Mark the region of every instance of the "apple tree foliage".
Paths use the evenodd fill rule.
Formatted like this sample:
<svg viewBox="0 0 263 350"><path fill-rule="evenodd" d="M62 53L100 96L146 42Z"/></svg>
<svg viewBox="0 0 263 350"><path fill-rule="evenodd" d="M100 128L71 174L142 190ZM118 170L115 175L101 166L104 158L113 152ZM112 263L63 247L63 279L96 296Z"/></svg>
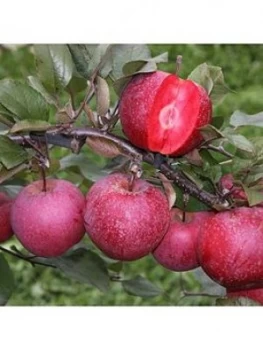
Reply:
<svg viewBox="0 0 263 350"><path fill-rule="evenodd" d="M114 170L127 168L129 161L129 154L123 154L122 146L113 140L97 136L109 133L124 138L118 118L118 100L123 89L134 75L157 71L158 64L169 61L167 52L152 58L149 46L143 45L97 44L99 45L34 45L32 49L35 57L36 71L24 81L7 78L0 80L0 190L14 197L27 183L40 178L40 168L44 166L47 176L71 179L85 194L93 183ZM232 173L237 183L241 184L246 192L250 207L263 201L263 194L258 191L258 180L263 177L263 138L252 134L248 136L243 132L245 125L260 129L263 125L263 111L251 116L238 109L232 114L227 117L214 116L212 124L201 129L204 141L200 147L182 157L172 159L170 163L173 169L189 179L193 189L217 196L216 185L223 174ZM4 306L15 289L14 276L4 256L11 254L33 266L42 265L60 270L68 277L79 282L90 284L104 293L110 293L112 283L120 283L126 293L137 296L146 297L166 296L165 290L143 277L143 270L131 277L126 277L123 271L123 263L105 257L88 240L84 240L62 256L57 258L45 258L33 257L16 242L9 248L0 245L0 304ZM222 68L204 62L188 73L188 78L202 85L206 90L215 106L223 101L226 94L235 92L229 89L225 81ZM190 188L185 202L186 194L178 182L173 187L176 192L176 206L187 211L200 211L209 209L209 203L196 197ZM203 283L204 291L213 294L213 287L223 297L222 287L218 287L198 269L194 276ZM143 177L154 184L161 184L161 178L156 176L156 170L152 164L143 162ZM86 144L79 136L87 127L99 131L98 135L88 138ZM250 305L250 302L234 301L223 298L217 301L217 305ZM173 195L170 188L165 188L168 196ZM71 127L78 131L74 135L70 133ZM113 159L107 159L109 153L114 155ZM92 154L98 155L95 159Z"/></svg>

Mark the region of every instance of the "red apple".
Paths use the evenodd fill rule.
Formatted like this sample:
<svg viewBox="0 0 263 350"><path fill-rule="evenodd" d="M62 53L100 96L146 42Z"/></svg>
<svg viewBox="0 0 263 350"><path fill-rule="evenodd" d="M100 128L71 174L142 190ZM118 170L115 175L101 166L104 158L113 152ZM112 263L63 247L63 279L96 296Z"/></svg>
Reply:
<svg viewBox="0 0 263 350"><path fill-rule="evenodd" d="M6 194L2 192L0 192L0 205L9 201L10 201L10 199L7 194Z"/></svg>
<svg viewBox="0 0 263 350"><path fill-rule="evenodd" d="M83 211L85 204L85 197L76 186L67 181L58 179L47 179L47 186L46 191L43 191L43 181L36 181L25 187L19 194L14 202L11 212L11 222L13 230L16 236L25 248L37 256L50 257L60 256L70 248L81 240L85 232L83 218Z"/></svg>
<svg viewBox="0 0 263 350"><path fill-rule="evenodd" d="M130 175L119 173L114 173L96 182L91 188L86 197L86 206L84 216L86 230L94 244L108 256L114 259L125 261L135 260L147 255L155 248L163 237L167 230L170 222L170 215L168 201L164 194L157 188L144 180L136 179L129 189Z"/></svg>
<svg viewBox="0 0 263 350"><path fill-rule="evenodd" d="M172 209L171 214L171 223L169 229L160 243L153 252L154 258L162 265L168 269L175 271L187 271L195 268L199 266L199 263L197 257L197 239L200 231L206 219L212 215L210 212L203 212L185 213L185 222L182 221L183 214L180 209Z"/></svg>
<svg viewBox="0 0 263 350"><path fill-rule="evenodd" d="M263 208L259 207L250 208L242 207L228 211L219 213L208 219L205 223L199 237L198 248L198 252L200 264L208 276L223 286L230 289L244 289L263 286Z"/></svg>
<svg viewBox="0 0 263 350"><path fill-rule="evenodd" d="M239 185L235 184L235 180L232 174L230 173L222 176L219 181L219 185L221 189L224 193L231 193L231 197L235 200L239 200L247 202L247 196L241 185Z"/></svg>
<svg viewBox="0 0 263 350"><path fill-rule="evenodd" d="M12 204L13 203L12 199L8 197L5 193L0 193L0 243L2 243L8 240L13 234L10 221L10 215Z"/></svg>
<svg viewBox="0 0 263 350"><path fill-rule="evenodd" d="M243 297L251 299L263 305L263 288L258 288L256 289L241 290L235 291L227 290L227 297Z"/></svg>
<svg viewBox="0 0 263 350"><path fill-rule="evenodd" d="M140 148L167 155L177 156L182 155L187 153L200 144L202 138L199 128L211 122L212 110L212 106L211 101L205 89L196 83L190 80L184 80L175 75L160 71L153 72L155 73L140 74L136 76L128 83L121 96L119 110L121 123L125 134L132 143Z"/></svg>

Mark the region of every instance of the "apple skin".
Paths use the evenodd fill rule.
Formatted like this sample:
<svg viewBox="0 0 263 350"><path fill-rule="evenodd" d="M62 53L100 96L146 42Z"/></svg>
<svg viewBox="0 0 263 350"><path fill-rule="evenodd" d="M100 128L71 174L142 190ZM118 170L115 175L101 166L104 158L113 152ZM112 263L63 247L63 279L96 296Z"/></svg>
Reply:
<svg viewBox="0 0 263 350"><path fill-rule="evenodd" d="M1 192L0 195L0 243L2 243L8 240L13 236L13 232L11 227L10 216L11 209L13 201L13 200L6 195L6 194Z"/></svg>
<svg viewBox="0 0 263 350"><path fill-rule="evenodd" d="M131 191L129 188L130 175L119 173L114 173L96 182L91 188L86 197L86 205L84 217L86 231L93 242L105 255L113 259L124 261L130 261L139 259L149 254L157 245L161 240L169 227L170 221L170 212L167 198L159 189L144 180L136 179L133 184Z"/></svg>
<svg viewBox="0 0 263 350"><path fill-rule="evenodd" d="M257 288L255 289L241 290L235 291L227 290L227 297L231 298L232 297L243 297L251 299L257 302L262 305L263 305L263 288Z"/></svg>
<svg viewBox="0 0 263 350"><path fill-rule="evenodd" d="M83 238L85 232L83 218L83 211L85 204L85 197L76 186L66 180L54 179L46 179L47 190L43 192L43 180L36 181L25 187L19 194L14 202L11 212L11 225L16 236L23 246L29 251L35 255L43 257L55 257L61 255Z"/></svg>
<svg viewBox="0 0 263 350"><path fill-rule="evenodd" d="M211 122L212 114L212 106L211 101L205 89L193 81L181 79L175 75L160 71L151 73L139 74L132 79L125 88L121 96L119 108L120 119L124 132L130 141L135 145L143 149L167 155L177 156L184 155L200 144L203 139L199 130L199 128Z"/></svg>
<svg viewBox="0 0 263 350"><path fill-rule="evenodd" d="M246 194L241 185L237 185L233 182L235 182L235 180L232 174L230 173L222 176L219 181L219 185L221 189L222 190L231 192L231 197L234 199L244 201L246 204L247 202L247 198Z"/></svg>
<svg viewBox="0 0 263 350"><path fill-rule="evenodd" d="M163 239L153 252L153 255L157 262L166 268L173 271L188 271L197 268L199 265L197 254L197 239L204 222L214 213L206 212L195 212L191 213L189 212L185 213L185 222L182 221L183 213L180 209L171 209L171 223L169 228Z"/></svg>
<svg viewBox="0 0 263 350"><path fill-rule="evenodd" d="M218 213L206 221L198 239L198 255L200 264L209 277L226 288L231 289L246 289L263 286L263 208L259 207L255 207L251 208L241 207L229 211Z"/></svg>

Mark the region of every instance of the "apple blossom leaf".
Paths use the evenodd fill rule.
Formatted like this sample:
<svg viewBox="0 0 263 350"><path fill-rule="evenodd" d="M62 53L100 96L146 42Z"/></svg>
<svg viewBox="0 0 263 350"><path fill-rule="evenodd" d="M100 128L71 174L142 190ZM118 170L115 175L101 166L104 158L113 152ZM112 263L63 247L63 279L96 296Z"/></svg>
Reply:
<svg viewBox="0 0 263 350"><path fill-rule="evenodd" d="M11 296L15 288L15 283L13 275L11 270L6 260L3 255L4 254L0 254L0 272L1 270L0 277L0 305L6 305L6 304L8 300Z"/></svg>
<svg viewBox="0 0 263 350"><path fill-rule="evenodd" d="M145 297L155 297L160 295L164 293L164 291L160 288L154 285L149 281L141 276L140 277L139 275L134 278L129 280L122 281L122 285L126 293L136 296Z"/></svg>
<svg viewBox="0 0 263 350"><path fill-rule="evenodd" d="M55 99L45 88L38 77L32 76L28 76L27 78L29 86L30 86L34 89L41 94L48 104L50 104L56 106L57 104L56 100Z"/></svg>
<svg viewBox="0 0 263 350"><path fill-rule="evenodd" d="M241 183L242 186L246 194L249 205L251 207L263 202L263 191L262 186L258 186L248 187Z"/></svg>
<svg viewBox="0 0 263 350"><path fill-rule="evenodd" d="M222 101L222 100L229 91L231 91L226 85L224 81L224 76L221 67L215 66L211 66L206 63L203 63L195 68L187 78L194 81L205 88L213 103L216 104Z"/></svg>
<svg viewBox="0 0 263 350"><path fill-rule="evenodd" d="M170 209L174 206L176 199L176 193L172 184L172 181L168 180L166 176L163 174L159 172L158 175L158 176L160 179L164 188L165 193L169 203L169 207Z"/></svg>
<svg viewBox="0 0 263 350"><path fill-rule="evenodd" d="M230 125L235 126L233 127L248 126L254 126L263 127L263 112L258 113L253 115L249 115L241 111L237 110L231 115L230 120Z"/></svg>
<svg viewBox="0 0 263 350"><path fill-rule="evenodd" d="M105 116L108 112L110 105L110 92L108 84L106 80L98 76L96 79L96 88L95 92L96 96L96 109L99 116Z"/></svg>
<svg viewBox="0 0 263 350"><path fill-rule="evenodd" d="M224 298L218 298L216 301L216 305L219 306L260 306L261 304L249 298L243 297L226 297Z"/></svg>
<svg viewBox="0 0 263 350"><path fill-rule="evenodd" d="M96 136L94 137L89 135L86 139L86 143L95 153L107 158L113 158L121 154L122 154L122 150L117 144L110 140L106 140L105 138Z"/></svg>
<svg viewBox="0 0 263 350"><path fill-rule="evenodd" d="M36 119L47 120L49 117L49 109L48 105L46 101L41 94L31 87L18 81L13 80L9 79L5 79L0 81L0 103L16 117L13 118L17 120L26 119Z"/></svg>
<svg viewBox="0 0 263 350"><path fill-rule="evenodd" d="M18 122L14 124L12 128L10 129L10 133L15 133L25 131L46 131L51 125L51 124L45 121L39 120L28 120L24 119L24 120Z"/></svg>
<svg viewBox="0 0 263 350"><path fill-rule="evenodd" d="M34 45L34 49L36 60L38 75L45 89L53 95L56 95L58 91L59 91L67 86L71 79L73 71L73 63L70 52L67 46L62 44L53 45Z"/></svg>
<svg viewBox="0 0 263 350"><path fill-rule="evenodd" d="M77 249L57 258L48 259L51 263L64 272L67 276L76 280L82 283L87 283L92 285L96 287L101 291L105 293L109 288L109 281L110 281L107 269L104 260L92 251L88 250L84 248L79 248Z"/></svg>
<svg viewBox="0 0 263 350"><path fill-rule="evenodd" d="M28 153L22 147L11 140L6 136L2 135L0 135L0 161L7 169L11 169L24 162L28 159Z"/></svg>

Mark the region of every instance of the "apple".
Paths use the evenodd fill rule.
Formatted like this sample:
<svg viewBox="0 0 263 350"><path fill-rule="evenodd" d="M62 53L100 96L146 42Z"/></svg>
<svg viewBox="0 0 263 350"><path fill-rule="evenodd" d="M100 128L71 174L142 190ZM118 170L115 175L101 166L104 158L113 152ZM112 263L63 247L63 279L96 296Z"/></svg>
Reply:
<svg viewBox="0 0 263 350"><path fill-rule="evenodd" d="M246 206L227 211L218 213L207 219L199 236L198 243L198 254L200 264L209 277L226 288L231 289L245 289L263 286L263 208L259 207L247 208Z"/></svg>
<svg viewBox="0 0 263 350"><path fill-rule="evenodd" d="M251 299L257 302L262 305L263 305L263 288L257 288L255 289L241 290L235 291L227 290L227 297L231 298L232 297L243 297Z"/></svg>
<svg viewBox="0 0 263 350"><path fill-rule="evenodd" d="M6 194L1 192L0 195L0 243L2 243L6 241L10 238L12 237L13 233L11 226L10 218L10 214L13 201Z"/></svg>
<svg viewBox="0 0 263 350"><path fill-rule="evenodd" d="M241 185L239 185L235 184L235 180L232 174L230 173L222 176L219 181L219 185L221 190L225 194L230 193L232 198L235 200L238 200L243 201L247 203L247 196Z"/></svg>
<svg viewBox="0 0 263 350"><path fill-rule="evenodd" d="M9 201L10 201L10 199L6 193L2 192L0 192L0 205Z"/></svg>
<svg viewBox="0 0 263 350"><path fill-rule="evenodd" d="M191 213L189 212L185 213L185 221L182 220L183 216L183 212L179 209L171 209L171 223L169 229L160 243L153 252L153 255L157 262L168 269L175 271L186 271L191 270L199 266L197 255L197 239L200 231L206 219L213 214L210 212L195 212Z"/></svg>
<svg viewBox="0 0 263 350"><path fill-rule="evenodd" d="M85 227L88 234L94 244L110 258L123 261L130 261L142 258L150 253L159 243L168 229L170 221L170 214L168 200L161 190L142 179L135 179L132 186L130 182L130 174L114 173L103 178L96 182L91 188L86 197L86 205L84 215Z"/></svg>
<svg viewBox="0 0 263 350"><path fill-rule="evenodd" d="M143 149L167 155L176 156L184 155L199 145L203 139L199 130L199 128L211 122L212 112L212 106L211 101L205 89L193 81L180 79L178 76L161 71L157 71L152 73L140 74L132 78L125 88L121 96L119 108L120 119L124 133L133 144Z"/></svg>
<svg viewBox="0 0 263 350"><path fill-rule="evenodd" d="M83 218L83 211L85 204L85 197L76 186L68 181L57 179L46 179L46 191L43 190L43 180L36 181L23 188L23 189L18 195L12 207L11 214L11 224L15 234L18 239L26 249L35 255L45 257L55 257L61 255L83 238L85 232Z"/></svg>

